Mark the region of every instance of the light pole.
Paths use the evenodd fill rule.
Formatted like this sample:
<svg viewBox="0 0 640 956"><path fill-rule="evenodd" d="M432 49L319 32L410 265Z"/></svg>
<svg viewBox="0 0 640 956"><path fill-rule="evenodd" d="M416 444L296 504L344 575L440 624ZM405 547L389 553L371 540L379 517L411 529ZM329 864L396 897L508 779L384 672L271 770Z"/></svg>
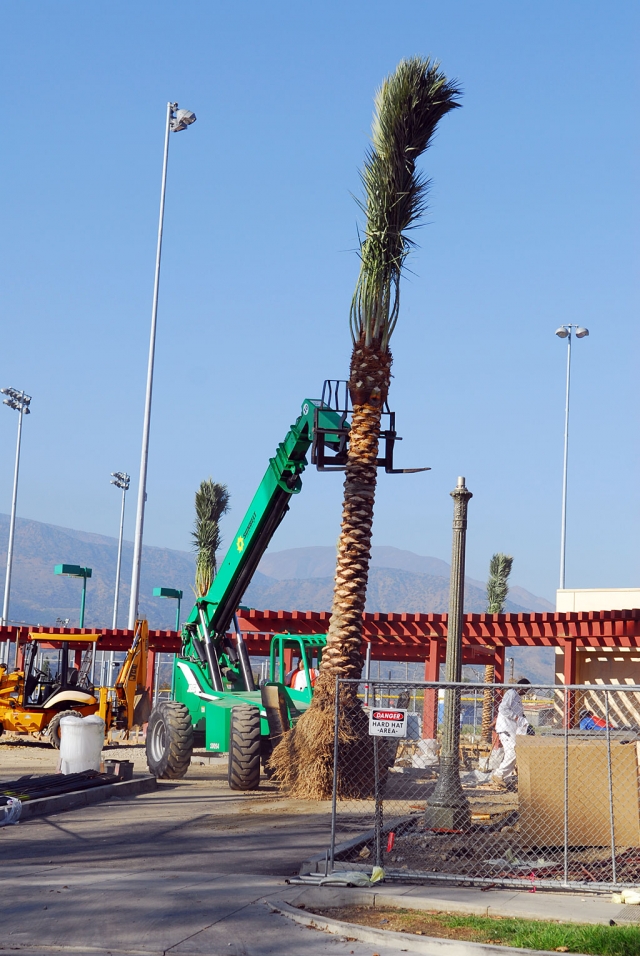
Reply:
<svg viewBox="0 0 640 956"><path fill-rule="evenodd" d="M570 389L571 347L573 330L575 330L575 336L580 339L589 335L589 329L573 324L567 324L558 328L555 333L560 339L567 339L567 347L566 393L565 408L564 449L561 530L560 566L560 576L559 589L565 589L566 523L567 489L568 461L569 421Z"/></svg>
<svg viewBox="0 0 640 956"><path fill-rule="evenodd" d="M61 564L54 567L54 574L82 578L83 582L80 611L79 626L82 630L84 626L87 578L92 577L92 568L84 567L77 565ZM95 669L96 643L93 641L91 652L91 670L90 679L93 684Z"/></svg>
<svg viewBox="0 0 640 956"><path fill-rule="evenodd" d="M177 132L185 129L196 120L196 115L188 110L178 109L178 104L169 102L167 107L158 231L148 364L140 471L135 529L133 563L128 625L129 629L133 629L137 618L145 505L153 379L160 271L166 186L170 132Z"/></svg>
<svg viewBox="0 0 640 956"><path fill-rule="evenodd" d="M119 593L120 582L121 564L125 510L125 503L126 493L129 489L130 483L130 476L124 472L111 473L111 484L122 490L122 497L117 561L115 587L114 602L112 625L113 630L117 629L117 624Z"/></svg>
<svg viewBox="0 0 640 956"><path fill-rule="evenodd" d="M14 541L16 510L23 415L30 415L30 407L31 397L22 391L10 387L0 389L1 393L7 396L2 403L19 412L16 452L10 521L5 584L1 625L8 625L10 594ZM9 642L7 641L0 660L8 660L8 652Z"/></svg>
<svg viewBox="0 0 640 956"><path fill-rule="evenodd" d="M461 701L459 688L447 688L445 692L442 741L439 778L433 793L427 801L426 818L429 826L441 829L467 829L471 820L469 802L460 782L460 759L459 754ZM451 492L454 503L449 609L447 627L445 678L446 683L460 683L462 675L462 643L467 520L468 503L473 494L467 489L464 477L459 477L456 488Z"/></svg>
<svg viewBox="0 0 640 956"><path fill-rule="evenodd" d="M86 580L92 576L92 569L88 567L84 567L77 565L61 564L54 566L54 574L59 575L69 576L82 578L83 582L80 610L79 627L82 629L84 625L86 598Z"/></svg>
<svg viewBox="0 0 640 956"><path fill-rule="evenodd" d="M175 630L179 632L180 626L180 608L183 595L183 590L165 587L157 587L153 589L153 596L173 599L177 600L176 617L176 623Z"/></svg>
<svg viewBox="0 0 640 956"><path fill-rule="evenodd" d="M117 623L120 581L124 523L126 493L129 489L130 483L130 476L124 472L111 473L111 484L122 490L122 498L117 559L112 627L113 630L117 629ZM108 660L108 671L107 686L111 686L112 682L115 652L110 650ZM101 662L101 676L103 674Z"/></svg>
<svg viewBox="0 0 640 956"><path fill-rule="evenodd" d="M153 596L177 600L175 630L179 632L180 626L180 610L183 591L179 589L164 587L157 587L153 589ZM158 653L156 657L153 689L154 687L153 700L154 707L157 699L158 689L158 679L160 663L160 654ZM173 679L172 677L172 687L171 692L172 700L174 694Z"/></svg>

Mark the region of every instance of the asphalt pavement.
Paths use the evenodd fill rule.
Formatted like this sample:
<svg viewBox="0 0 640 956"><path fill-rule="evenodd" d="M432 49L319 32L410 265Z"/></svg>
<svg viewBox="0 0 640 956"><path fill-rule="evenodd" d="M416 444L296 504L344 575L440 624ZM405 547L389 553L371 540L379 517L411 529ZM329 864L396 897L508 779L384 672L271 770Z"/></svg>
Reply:
<svg viewBox="0 0 640 956"><path fill-rule="evenodd" d="M286 878L296 874L302 861L325 850L329 840L330 804L287 800L266 780L255 793L239 794L227 789L225 763L196 758L185 780L173 783L161 782L156 791L27 820L13 827L0 829L0 952L36 956L54 953L139 956L173 953L183 956L324 956L330 954L396 956L407 949L394 943L359 941L301 925L270 909L266 900L334 906L349 902L394 903L405 907L593 922L628 921L640 914L640 907L620 907L603 898L456 887L381 886L371 890L311 889L286 885ZM0 779L18 776L32 766L39 772L48 772L55 763L55 754L36 748L12 748L0 740ZM141 747L129 749L140 773L144 765Z"/></svg>
<svg viewBox="0 0 640 956"><path fill-rule="evenodd" d="M238 794L227 789L225 761L196 760L184 781L160 784L157 791L28 820L0 830L0 953L18 953L27 956L61 953L131 956L173 953L183 956L226 954L233 956L321 956L337 954L396 956L397 949L349 941L298 925L269 909L265 899L280 899L287 888L285 878L298 872L301 860L328 846L330 804L296 803L283 798L267 780L256 793ZM15 748L0 741L0 780L30 772L50 772L55 766L55 753L39 747ZM138 770L144 763L141 752L131 749Z"/></svg>

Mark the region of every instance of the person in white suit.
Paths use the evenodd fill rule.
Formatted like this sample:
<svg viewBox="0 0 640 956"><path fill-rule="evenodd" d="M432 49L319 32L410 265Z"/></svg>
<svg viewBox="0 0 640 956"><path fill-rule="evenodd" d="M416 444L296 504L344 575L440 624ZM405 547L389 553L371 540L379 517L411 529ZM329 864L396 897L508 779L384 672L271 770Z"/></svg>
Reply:
<svg viewBox="0 0 640 956"><path fill-rule="evenodd" d="M525 715L522 702L522 697L530 686L530 681L525 678L521 678L514 687L506 691L499 706L495 729L500 739L504 753L503 759L500 765L493 773L492 782L500 788L506 787L508 779L513 776L516 768L516 737L533 732Z"/></svg>

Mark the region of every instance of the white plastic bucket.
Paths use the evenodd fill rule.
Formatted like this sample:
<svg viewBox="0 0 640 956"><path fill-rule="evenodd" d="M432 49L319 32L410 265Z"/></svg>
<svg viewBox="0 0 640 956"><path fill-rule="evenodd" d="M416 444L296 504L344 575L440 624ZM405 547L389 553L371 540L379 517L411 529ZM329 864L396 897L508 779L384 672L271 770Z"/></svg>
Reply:
<svg viewBox="0 0 640 956"><path fill-rule="evenodd" d="M78 773L89 770L100 770L101 755L104 744L105 723L103 719L97 715L90 715L86 717L68 716L62 718L60 722L60 769L63 774Z"/></svg>

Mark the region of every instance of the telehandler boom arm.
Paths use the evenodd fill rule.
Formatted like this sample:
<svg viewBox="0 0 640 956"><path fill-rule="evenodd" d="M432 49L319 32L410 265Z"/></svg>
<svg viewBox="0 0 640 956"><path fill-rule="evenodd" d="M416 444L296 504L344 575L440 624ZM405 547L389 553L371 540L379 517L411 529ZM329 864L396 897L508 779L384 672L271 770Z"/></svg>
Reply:
<svg viewBox="0 0 640 956"><path fill-rule="evenodd" d="M307 465L306 455L319 431L322 441L334 449L345 444L345 417L318 401L308 399L303 402L301 413L272 458L261 482L206 596L197 599L183 631L183 656L199 660L203 671L207 670L212 690L223 691L221 667L228 676L241 677L247 691L254 688L247 652L237 628L236 647L226 638L240 601L253 576L262 557L287 510L292 495L299 493L302 486L301 475Z"/></svg>

